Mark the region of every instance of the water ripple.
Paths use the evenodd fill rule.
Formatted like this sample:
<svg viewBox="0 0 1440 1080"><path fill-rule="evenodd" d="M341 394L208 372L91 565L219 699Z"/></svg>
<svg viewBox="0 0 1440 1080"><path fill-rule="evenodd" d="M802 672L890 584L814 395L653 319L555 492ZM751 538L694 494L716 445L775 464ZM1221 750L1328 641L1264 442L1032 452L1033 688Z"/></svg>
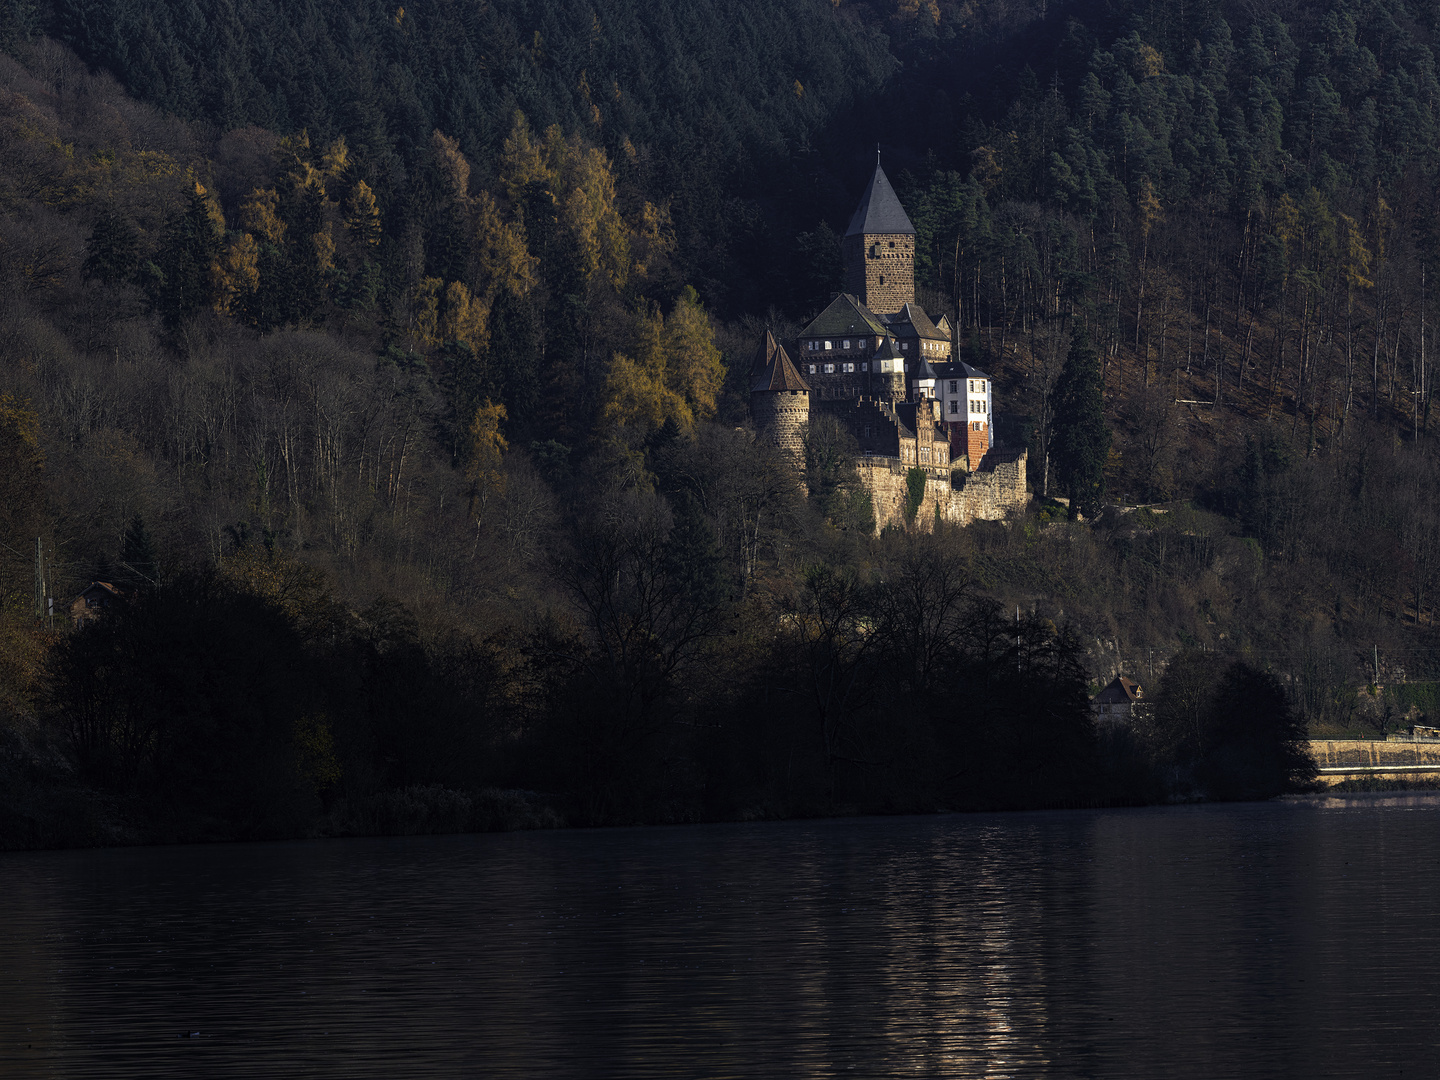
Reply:
<svg viewBox="0 0 1440 1080"><path fill-rule="evenodd" d="M1440 896L1440 802L1430 796L1146 810L891 819L5 855L0 868L0 1074L43 1077L286 1076L703 1077L1326 1077L1439 1075L1436 896Z"/></svg>

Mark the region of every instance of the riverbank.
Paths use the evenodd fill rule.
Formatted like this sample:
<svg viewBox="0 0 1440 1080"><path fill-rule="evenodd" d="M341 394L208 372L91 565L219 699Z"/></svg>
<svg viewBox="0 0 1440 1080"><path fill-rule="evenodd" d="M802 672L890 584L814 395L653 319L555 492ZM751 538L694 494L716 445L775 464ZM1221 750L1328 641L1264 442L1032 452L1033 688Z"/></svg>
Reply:
<svg viewBox="0 0 1440 1080"><path fill-rule="evenodd" d="M829 805L814 803L786 806L752 805L728 814L706 814L698 804L672 804L646 818L598 822L590 819L571 796L489 786L466 791L437 785L416 785L379 791L358 799L337 799L328 806L318 806L304 827L286 830L236 830L225 822L176 813L152 801L105 792L80 781L63 753L37 726L0 728L0 852L344 838L424 836L562 829L600 825L654 826L837 819L854 817L1129 807L1212 801L1194 797L1144 800L1132 797L1028 803L1023 801L962 805L898 804L892 799ZM1324 791L1374 791L1391 789L1335 786Z"/></svg>

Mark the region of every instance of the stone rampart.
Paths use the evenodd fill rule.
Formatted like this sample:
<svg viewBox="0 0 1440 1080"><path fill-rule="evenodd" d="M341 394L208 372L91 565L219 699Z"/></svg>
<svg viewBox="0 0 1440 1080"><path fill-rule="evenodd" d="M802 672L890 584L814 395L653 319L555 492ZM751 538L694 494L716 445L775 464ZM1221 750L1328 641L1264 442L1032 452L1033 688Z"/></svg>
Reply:
<svg viewBox="0 0 1440 1080"><path fill-rule="evenodd" d="M1026 455L1024 451L1008 454L992 450L982 462L979 470L968 474L956 469L953 475L939 469L928 475L924 496L915 516L914 526L929 531L938 519L961 526L980 520L1002 520L1012 511L1023 509L1029 498L1026 488ZM862 482L871 496L877 531L890 526L906 528L905 511L909 495L907 478L910 466L896 458L877 455L861 459L857 464Z"/></svg>

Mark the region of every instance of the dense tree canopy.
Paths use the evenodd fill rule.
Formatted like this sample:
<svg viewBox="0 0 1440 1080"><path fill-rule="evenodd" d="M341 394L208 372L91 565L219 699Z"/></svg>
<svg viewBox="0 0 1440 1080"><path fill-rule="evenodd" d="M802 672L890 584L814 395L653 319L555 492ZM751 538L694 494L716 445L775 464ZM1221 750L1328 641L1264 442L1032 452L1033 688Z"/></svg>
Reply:
<svg viewBox="0 0 1440 1080"><path fill-rule="evenodd" d="M54 737L55 784L86 782L212 835L433 826L541 814L519 791L553 794L568 821L611 821L1154 798L1156 776L1227 798L1295 781L1298 724L1334 731L1399 724L1399 688L1440 674L1433 624L1440 573L1439 457L1430 431L1437 175L1434 10L1396 0L1333 0L1302 7L1223 3L998 4L921 0L655 5L256 6L58 0L0 7L0 613L0 707ZM818 421L805 430L803 477L748 426L748 357L767 328L787 343L839 284L839 245L877 141L916 229L920 301L952 322L959 354L995 379L997 437L1030 450L1032 487L1070 493L1084 524L1043 503L1017 520L937 533L921 515L882 538L843 432ZM1207 668L1194 739L1178 721L1143 746L1148 779L1108 770L1083 705L1087 683L1120 671L1179 684L1192 650L1244 661ZM126 616L69 633L63 605L97 576L123 590ZM237 787L205 780L227 746L279 809L269 819ZM93 704L96 736L62 733ZM205 676L167 690L171 662ZM195 649L234 642L232 667ZM913 512L926 478L906 477Z"/></svg>

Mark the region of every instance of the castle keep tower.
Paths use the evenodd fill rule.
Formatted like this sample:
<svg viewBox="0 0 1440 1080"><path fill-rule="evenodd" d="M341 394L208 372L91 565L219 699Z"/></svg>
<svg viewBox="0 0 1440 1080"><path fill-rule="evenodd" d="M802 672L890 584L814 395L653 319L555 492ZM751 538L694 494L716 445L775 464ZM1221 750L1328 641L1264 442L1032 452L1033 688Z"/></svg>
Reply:
<svg viewBox="0 0 1440 1080"><path fill-rule="evenodd" d="M877 160L875 171L842 240L842 256L844 267L844 291L857 297L868 310L880 315L894 314L915 300L914 272L915 230Z"/></svg>
<svg viewBox="0 0 1440 1080"><path fill-rule="evenodd" d="M810 388L771 333L767 331L752 364L751 387L751 411L754 422L762 437L773 440L781 449L802 465L804 457L804 431L810 417Z"/></svg>

